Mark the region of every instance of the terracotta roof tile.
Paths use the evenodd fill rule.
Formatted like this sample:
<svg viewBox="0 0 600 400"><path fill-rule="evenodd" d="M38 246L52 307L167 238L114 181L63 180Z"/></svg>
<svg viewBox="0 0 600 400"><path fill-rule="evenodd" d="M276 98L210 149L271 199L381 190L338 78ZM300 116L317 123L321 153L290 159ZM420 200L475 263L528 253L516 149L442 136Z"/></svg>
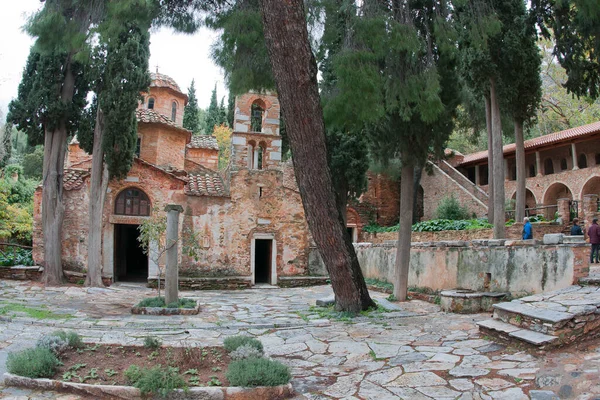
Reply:
<svg viewBox="0 0 600 400"><path fill-rule="evenodd" d="M192 133L192 132L182 127L177 125L169 118L151 109L139 108L136 111L136 117L138 122L149 123L154 123L165 124L186 133L190 138Z"/></svg>
<svg viewBox="0 0 600 400"><path fill-rule="evenodd" d="M188 175L188 182L185 188L185 192L187 195L198 196L214 196L218 197L227 196L224 184L222 179L218 172L212 171L208 169L204 168L202 172L191 174Z"/></svg>
<svg viewBox="0 0 600 400"><path fill-rule="evenodd" d="M150 87L165 87L170 88L178 92L182 93L180 88L174 79L166 75L158 73L150 73L151 81Z"/></svg>
<svg viewBox="0 0 600 400"><path fill-rule="evenodd" d="M192 136L191 142L187 146L188 148L197 149L203 149L220 150L216 139L214 136L206 135L199 135L197 136Z"/></svg>
<svg viewBox="0 0 600 400"><path fill-rule="evenodd" d="M88 175L89 177L89 172L85 170L71 169L65 169L63 179L64 190L78 190L83 186L84 180Z"/></svg>
<svg viewBox="0 0 600 400"><path fill-rule="evenodd" d="M573 128L553 133L528 140L524 142L525 150L532 150L536 148L590 135L600 133L600 121L594 123ZM478 152L466 155L460 165L469 164L475 162L486 160L488 155L488 150ZM515 152L515 143L503 146L503 154L510 154Z"/></svg>

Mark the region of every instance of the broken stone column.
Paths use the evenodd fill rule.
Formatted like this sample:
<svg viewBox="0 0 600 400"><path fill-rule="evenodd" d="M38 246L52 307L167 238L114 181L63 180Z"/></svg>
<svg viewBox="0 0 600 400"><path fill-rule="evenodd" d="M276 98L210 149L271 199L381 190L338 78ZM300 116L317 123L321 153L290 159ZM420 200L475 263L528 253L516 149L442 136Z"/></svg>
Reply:
<svg viewBox="0 0 600 400"><path fill-rule="evenodd" d="M166 304L178 301L178 236L179 214L184 211L182 205L169 204L164 208L167 213L166 244L167 247L166 256L165 289L165 300Z"/></svg>

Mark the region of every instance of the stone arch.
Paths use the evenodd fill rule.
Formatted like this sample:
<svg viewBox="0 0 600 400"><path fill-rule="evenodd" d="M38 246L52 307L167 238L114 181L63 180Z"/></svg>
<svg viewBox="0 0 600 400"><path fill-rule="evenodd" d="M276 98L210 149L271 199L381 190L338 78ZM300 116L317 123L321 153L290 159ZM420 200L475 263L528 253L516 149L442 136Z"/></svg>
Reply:
<svg viewBox="0 0 600 400"><path fill-rule="evenodd" d="M531 190L527 188L526 191L526 200L525 198L526 209L531 208L533 208L537 206L537 200L534 194ZM516 191L514 191L511 198L514 201L516 201Z"/></svg>
<svg viewBox="0 0 600 400"><path fill-rule="evenodd" d="M263 99L257 98L252 103L250 107L250 118L251 122L250 127L252 132L262 132L263 121L266 110L266 105Z"/></svg>
<svg viewBox="0 0 600 400"><path fill-rule="evenodd" d="M583 186L579 198L583 200L583 196L591 194L595 194L600 196L600 176L593 176L586 181Z"/></svg>
<svg viewBox="0 0 600 400"><path fill-rule="evenodd" d="M122 190L115 196L114 207L113 211L115 215L140 216L149 216L151 212L151 202L149 196L141 189L133 185Z"/></svg>
<svg viewBox="0 0 600 400"><path fill-rule="evenodd" d="M567 185L561 182L555 182L547 188L543 196L543 205L550 207L545 209L545 215L547 219L552 219L557 211L558 211L557 204L558 199L567 198L571 200L574 198L572 192Z"/></svg>

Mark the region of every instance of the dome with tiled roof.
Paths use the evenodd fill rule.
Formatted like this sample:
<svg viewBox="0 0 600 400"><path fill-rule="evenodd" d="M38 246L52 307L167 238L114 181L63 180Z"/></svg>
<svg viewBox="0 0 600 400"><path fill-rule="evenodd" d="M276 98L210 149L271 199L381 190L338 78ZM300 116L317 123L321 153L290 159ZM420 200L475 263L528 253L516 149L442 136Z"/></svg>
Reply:
<svg viewBox="0 0 600 400"><path fill-rule="evenodd" d="M150 73L151 81L150 87L160 87L169 88L175 91L183 94L180 88L174 79L166 75L158 73Z"/></svg>

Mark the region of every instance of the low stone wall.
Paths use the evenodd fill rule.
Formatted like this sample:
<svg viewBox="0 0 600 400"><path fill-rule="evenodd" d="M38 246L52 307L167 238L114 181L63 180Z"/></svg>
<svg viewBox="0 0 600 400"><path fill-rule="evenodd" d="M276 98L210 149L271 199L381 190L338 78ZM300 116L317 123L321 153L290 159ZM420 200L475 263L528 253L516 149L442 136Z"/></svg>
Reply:
<svg viewBox="0 0 600 400"><path fill-rule="evenodd" d="M489 229L455 230L432 232L412 232L411 239L412 242L428 242L447 241L452 240L469 241L479 239L488 239L493 238L493 229ZM562 224L544 222L542 223L533 223L532 225L534 238L540 239L546 234L563 232L565 228ZM397 240L398 236L398 232L388 232L374 233L362 232L361 241L376 244ZM509 239L522 239L523 223L516 223L511 226L506 228L506 237Z"/></svg>
<svg viewBox="0 0 600 400"><path fill-rule="evenodd" d="M476 240L469 242L458 241L429 243L413 243L408 282L410 287L424 287L436 290L460 288L480 291L509 292L513 294L538 293L545 291L560 289L575 283L579 277L586 275L589 270L589 245L581 244L542 245L535 241L511 241ZM388 244L370 244L362 243L355 246L362 271L365 277L393 282L396 248Z"/></svg>
<svg viewBox="0 0 600 400"><path fill-rule="evenodd" d="M0 266L0 279L19 280L28 280L39 281L43 272L43 268L38 266L16 266L8 267Z"/></svg>

